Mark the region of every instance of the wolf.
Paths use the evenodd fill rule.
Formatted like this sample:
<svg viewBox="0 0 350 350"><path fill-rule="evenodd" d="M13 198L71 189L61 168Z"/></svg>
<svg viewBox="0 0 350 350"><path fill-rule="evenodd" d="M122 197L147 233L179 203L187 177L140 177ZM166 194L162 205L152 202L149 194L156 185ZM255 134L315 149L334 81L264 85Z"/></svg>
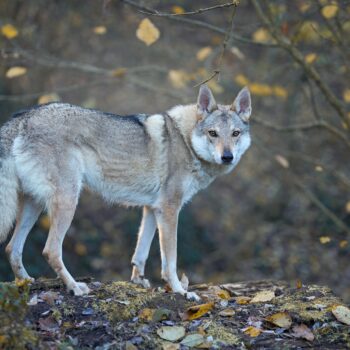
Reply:
<svg viewBox="0 0 350 350"><path fill-rule="evenodd" d="M16 220L14 231L6 250L13 271L17 279L31 279L23 265L22 254L25 240L42 211L46 210L50 218L50 227L43 254L49 264L70 291L77 295L87 294L90 288L84 283L76 282L63 263L62 254L62 245L65 235L71 224L82 189L86 188L102 196L107 202L131 206L143 206L143 213L136 248L132 258L133 267L131 281L149 288L149 282L144 276L145 265L156 229L158 229L161 254L161 276L170 286L173 292L179 293L190 299L199 299L196 294L188 292L177 276L177 228L180 209L200 190L206 187L217 177L232 171L250 145L249 119L251 114L251 98L248 88L243 88L230 106L217 104L211 90L205 85L201 85L196 104L175 106L163 114L121 116L58 102L33 107L16 113L0 130L0 242L5 240Z"/></svg>

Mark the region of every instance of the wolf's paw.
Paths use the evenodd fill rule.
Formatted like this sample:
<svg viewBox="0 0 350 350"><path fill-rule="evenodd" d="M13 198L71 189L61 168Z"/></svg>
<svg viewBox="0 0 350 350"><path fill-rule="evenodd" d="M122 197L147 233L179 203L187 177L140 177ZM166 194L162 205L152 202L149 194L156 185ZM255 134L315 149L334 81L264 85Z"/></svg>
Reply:
<svg viewBox="0 0 350 350"><path fill-rule="evenodd" d="M72 292L75 296L81 296L89 293L90 291L90 290L86 283L80 282L78 282L73 285L68 287L68 290Z"/></svg>
<svg viewBox="0 0 350 350"><path fill-rule="evenodd" d="M185 296L188 300L200 301L201 299L196 293L192 292L187 292L186 291Z"/></svg>
<svg viewBox="0 0 350 350"><path fill-rule="evenodd" d="M136 278L132 278L131 281L133 283L147 289L152 287L151 286L151 285L148 279L146 279L143 277L134 277Z"/></svg>

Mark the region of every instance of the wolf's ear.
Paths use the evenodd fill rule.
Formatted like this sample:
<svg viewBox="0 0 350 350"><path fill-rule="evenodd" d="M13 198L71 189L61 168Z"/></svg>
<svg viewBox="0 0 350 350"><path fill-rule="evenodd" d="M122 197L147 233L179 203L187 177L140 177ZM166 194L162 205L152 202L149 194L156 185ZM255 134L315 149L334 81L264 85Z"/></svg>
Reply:
<svg viewBox="0 0 350 350"><path fill-rule="evenodd" d="M200 86L200 88L197 103L197 107L199 115L203 115L206 113L210 113L216 109L217 109L217 105L214 97L211 91L207 85L204 84Z"/></svg>
<svg viewBox="0 0 350 350"><path fill-rule="evenodd" d="M231 106L231 110L235 111L244 122L248 122L250 116L252 111L251 104L251 98L249 90L247 87L244 87L238 94L236 98Z"/></svg>

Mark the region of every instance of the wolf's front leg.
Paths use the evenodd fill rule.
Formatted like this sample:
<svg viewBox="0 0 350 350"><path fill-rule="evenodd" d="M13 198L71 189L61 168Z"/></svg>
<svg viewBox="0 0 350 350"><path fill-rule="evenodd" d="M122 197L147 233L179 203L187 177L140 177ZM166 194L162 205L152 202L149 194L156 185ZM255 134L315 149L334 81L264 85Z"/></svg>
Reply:
<svg viewBox="0 0 350 350"><path fill-rule="evenodd" d="M200 298L194 293L185 291L177 275L177 228L179 208L172 205L165 205L159 210L155 210L155 214L158 226L162 263L162 279L168 282L173 291L185 296L189 299L199 300Z"/></svg>
<svg viewBox="0 0 350 350"><path fill-rule="evenodd" d="M151 244L155 233L156 227L156 222L153 210L150 208L145 206L143 209L143 216L138 235L138 239L136 247L134 254L132 258L133 270L131 278L131 281L144 287L145 288L149 288L150 284L148 280L144 278L144 270L146 261L148 257Z"/></svg>

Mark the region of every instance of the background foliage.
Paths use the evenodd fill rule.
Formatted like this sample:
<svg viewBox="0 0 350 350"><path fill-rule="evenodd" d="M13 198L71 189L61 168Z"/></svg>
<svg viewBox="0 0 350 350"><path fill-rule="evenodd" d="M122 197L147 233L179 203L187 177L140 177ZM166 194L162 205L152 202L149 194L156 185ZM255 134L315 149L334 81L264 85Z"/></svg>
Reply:
<svg viewBox="0 0 350 350"><path fill-rule="evenodd" d="M349 57L350 1L304 0L292 1L243 1L237 6L220 1L80 1L33 1L7 0L0 3L1 48L0 81L0 99L1 121L6 122L14 111L35 104L58 100L120 114L161 112L175 104L195 102L198 87L193 87L206 79L220 103L231 103L241 86L248 85L253 95L252 147L233 173L216 181L209 189L201 193L182 211L179 228L179 268L187 273L192 282L208 281L219 282L267 278L328 284L349 301L350 289L349 240L350 228L349 132L350 122ZM88 275L104 280L129 278L131 257L141 214L140 209L111 208L91 194L84 193L71 228L64 243L64 257L73 275ZM25 249L24 261L33 277L53 274L41 255L49 224L47 216L42 216L32 233ZM158 243L154 242L146 273L159 282L159 262ZM0 256L0 280L9 280L13 278L3 252ZM222 4L222 8L199 10Z"/></svg>

